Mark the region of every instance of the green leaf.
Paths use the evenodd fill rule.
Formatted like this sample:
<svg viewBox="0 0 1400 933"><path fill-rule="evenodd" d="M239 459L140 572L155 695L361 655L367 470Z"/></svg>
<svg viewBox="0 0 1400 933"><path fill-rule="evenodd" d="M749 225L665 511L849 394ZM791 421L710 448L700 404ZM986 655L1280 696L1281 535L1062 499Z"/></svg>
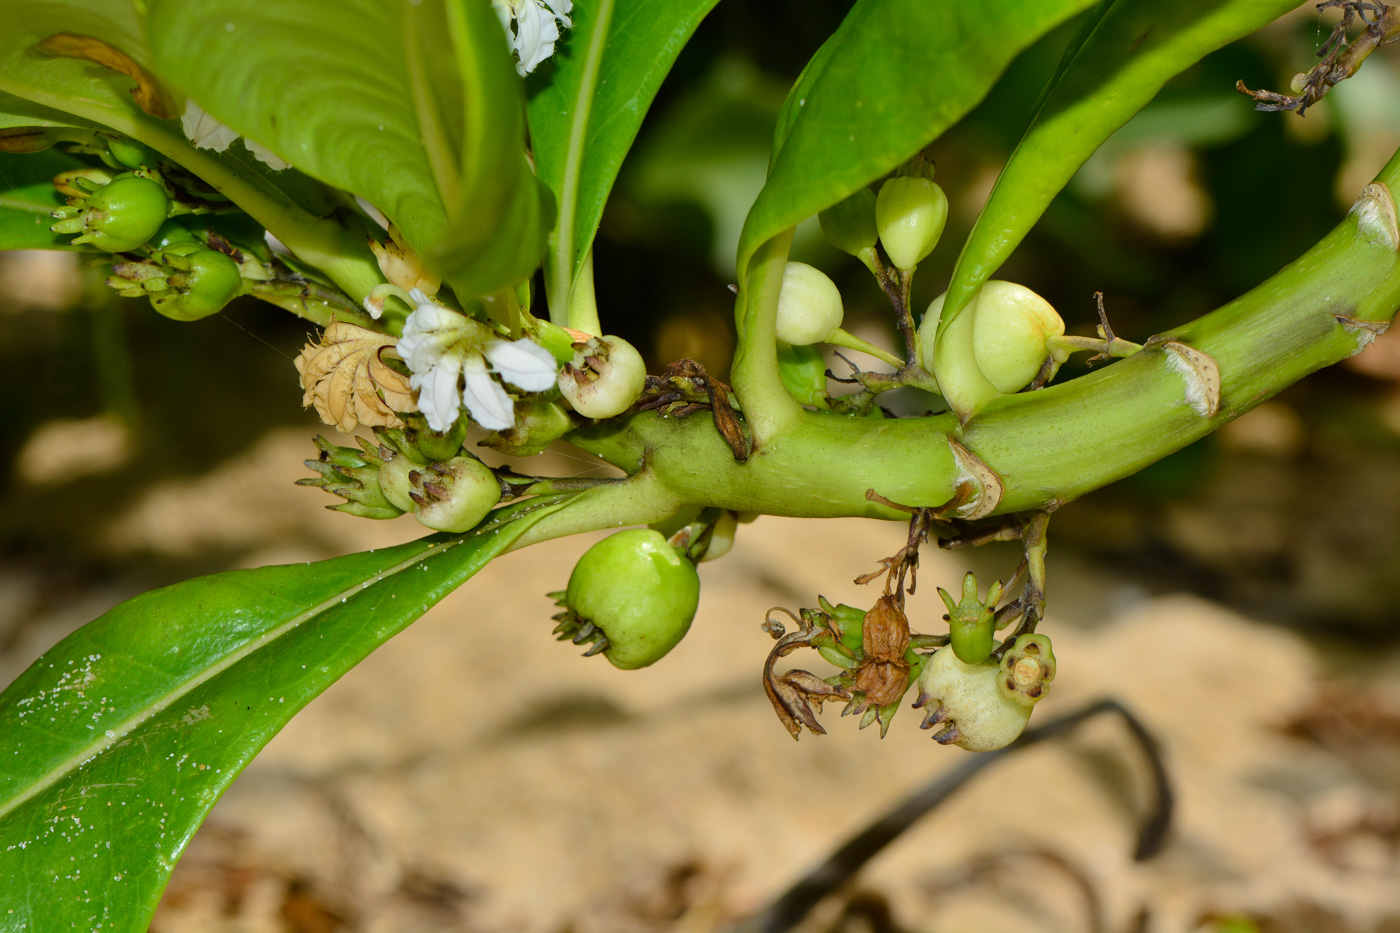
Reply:
<svg viewBox="0 0 1400 933"><path fill-rule="evenodd" d="M558 205L558 220L547 261L546 280L552 308L567 309L569 293L589 251L618 170L661 83L693 31L719 0L677 0L662 4L641 0L579 0L572 9L573 27L565 42L557 46L552 65L545 65L533 80L534 92L527 112L539 175L553 191Z"/></svg>
<svg viewBox="0 0 1400 933"><path fill-rule="evenodd" d="M495 292L529 275L543 253L547 206L524 155L523 88L510 63L506 40L490 5L474 0L279 0L275 5L252 0L152 0L149 21L150 44L157 70L220 121L265 146L311 177L366 198L394 222L412 245L457 287L469 295Z"/></svg>
<svg viewBox="0 0 1400 933"><path fill-rule="evenodd" d="M128 77L88 61L42 54L34 46L54 34L78 31L100 37L148 70L151 65L141 23L134 14L132 0L0 0L0 92L47 111L75 115L79 125L98 125L139 140L216 187L255 218L303 260L317 265L352 296L361 297L383 280L360 231L349 231L315 213L316 199L304 204L305 179L284 171L276 178L237 146L224 153L195 149L184 136L179 121L158 119L140 110L130 92L136 84Z"/></svg>
<svg viewBox="0 0 1400 933"><path fill-rule="evenodd" d="M1091 0L989 0L974 4L917 0L858 0L840 27L814 57L791 94L776 135L777 147L766 184L748 215L738 250L738 270L746 278L749 259L763 242L875 180L908 159L969 111L986 93L1013 57L1038 37L1091 4Z"/></svg>
<svg viewBox="0 0 1400 933"><path fill-rule="evenodd" d="M0 130L16 127L72 127L95 128L94 124L58 110L40 105L11 94L0 92Z"/></svg>
<svg viewBox="0 0 1400 933"><path fill-rule="evenodd" d="M1296 0L1183 0L1169 4L1154 0L1104 0L1078 31L1041 101L1032 123L1002 172L965 245L952 279L939 328L940 334L1003 263L1072 176L1109 137L1140 111L1161 89L1166 82L1217 49L1255 31L1297 6ZM1248 102L1240 97L1237 108L1248 112Z"/></svg>
<svg viewBox="0 0 1400 933"><path fill-rule="evenodd" d="M444 22L429 26L411 11L436 9L441 18L441 5L375 0L281 0L272 4L251 0L152 0L147 21L151 53L157 74L186 93L216 119L264 146L312 177L366 198L394 221L418 249L442 236L448 220L438 185L452 186L459 159L460 111L450 99L444 106L445 82L433 67L449 55Z"/></svg>
<svg viewBox="0 0 1400 933"><path fill-rule="evenodd" d="M368 654L488 563L552 506L524 518L454 538L439 535L399 547L321 562L223 573L147 593L120 605L52 648L0 695L0 894L0 916L6 929L145 931L174 863L210 809L241 770L292 715Z"/></svg>
<svg viewBox="0 0 1400 933"><path fill-rule="evenodd" d="M515 72L501 25L489 4L475 0L448 0L447 8L458 73L465 92L461 191L446 201L451 205L452 226L432 254L459 295L490 294L528 278L538 266L545 249L547 232L554 219L551 195L531 170L524 153L525 130L523 83Z"/></svg>
<svg viewBox="0 0 1400 933"><path fill-rule="evenodd" d="M62 236L51 233L48 228L55 222L49 214L66 203L66 199L53 187L52 178L60 172L82 167L82 161L50 148L42 152L18 155L10 153L0 153L0 250L23 249L68 249L72 235Z"/></svg>

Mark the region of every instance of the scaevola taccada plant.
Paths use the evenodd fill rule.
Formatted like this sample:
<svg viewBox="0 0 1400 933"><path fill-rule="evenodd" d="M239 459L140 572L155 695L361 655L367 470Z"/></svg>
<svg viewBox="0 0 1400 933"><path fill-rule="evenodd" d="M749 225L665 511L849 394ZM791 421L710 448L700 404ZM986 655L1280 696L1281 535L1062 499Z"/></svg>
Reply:
<svg viewBox="0 0 1400 933"><path fill-rule="evenodd" d="M1043 280L1017 284L1006 262L1072 175L1179 72L1294 9L1294 0L1201 4L1175 0L995 0L972 19L958 3L859 0L796 83L778 119L768 171L733 247L734 353L727 367L658 358L627 323L675 309L621 315L606 284L637 272L639 256L593 246L620 168L665 75L715 0L647 4L644 17L619 0L434 0L392 5L306 0L260 7L233 0L88 0L80 17L58 0L17 3L0 31L0 248L79 250L119 295L189 327L254 299L299 317L309 333L285 387L328 426L307 465L343 520L413 517L432 533L408 544L318 562L205 577L132 599L54 647L0 696L0 916L17 929L144 930L182 848L228 784L299 708L498 555L569 534L610 531L582 555L559 598L558 632L628 670L666 662L698 615L700 560L744 552L744 523L761 514L909 522L908 544L863 579L885 588L848 606L815 595L789 632L770 615L763 687L788 733L824 732L817 715L829 699L883 735L912 690L939 742L985 751L1016 739L1057 672L1045 621L1047 528L1052 510L1188 445L1318 368L1362 350L1400 306L1399 156L1356 193L1352 210L1307 255L1220 310L1130 342ZM1023 48L1073 34L990 194L957 158L933 168L942 134L979 103ZM1293 94L1247 92L1264 109L1306 111L1400 28L1391 5L1335 0L1344 22ZM1021 566L983 594L974 577L930 606L910 595L919 549L935 538L950 546L1019 539ZM1090 376L1062 379L1061 363L1080 350L1111 362ZM950 205L981 204L965 241L951 244ZM803 648L832 669L821 674L777 663ZM797 226L814 217L836 252L797 237ZM525 598L558 568L522 564ZM843 349L863 350L877 368L838 362ZM537 456L556 444L573 448L568 462ZM888 327L864 326L888 304Z"/></svg>

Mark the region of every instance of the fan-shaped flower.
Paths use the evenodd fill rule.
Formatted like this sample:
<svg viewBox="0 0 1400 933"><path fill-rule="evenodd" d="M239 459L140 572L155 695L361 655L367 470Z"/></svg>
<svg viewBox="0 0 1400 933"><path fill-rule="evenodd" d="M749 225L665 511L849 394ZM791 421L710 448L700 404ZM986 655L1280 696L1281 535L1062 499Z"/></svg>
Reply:
<svg viewBox="0 0 1400 933"><path fill-rule="evenodd" d="M497 373L504 381L524 391L544 391L555 385L559 365L549 352L529 339L510 341L498 337L487 325L429 301L419 291L413 298L423 298L406 321L397 349L412 373L409 385L418 392L418 404L432 430L442 433L451 429L459 414L459 398L473 420L488 430L509 430L514 424L514 402L491 373Z"/></svg>

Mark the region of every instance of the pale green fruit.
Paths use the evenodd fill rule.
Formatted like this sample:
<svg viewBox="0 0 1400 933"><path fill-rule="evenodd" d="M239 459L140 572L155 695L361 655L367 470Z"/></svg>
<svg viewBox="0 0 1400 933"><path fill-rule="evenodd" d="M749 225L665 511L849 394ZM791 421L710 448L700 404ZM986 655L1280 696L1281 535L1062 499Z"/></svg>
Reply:
<svg viewBox="0 0 1400 933"><path fill-rule="evenodd" d="M804 346L824 341L841 325L844 313L841 295L834 282L818 269L800 262L789 262L785 265L776 318L776 334L778 339L795 346Z"/></svg>
<svg viewBox="0 0 1400 933"><path fill-rule="evenodd" d="M623 413L637 400L645 386L646 372L644 360L631 344L618 336L591 337L575 354L573 360L562 367L558 377L558 385L561 395L580 416L592 419L610 418Z"/></svg>
<svg viewBox="0 0 1400 933"><path fill-rule="evenodd" d="M973 313L973 350L976 365L997 390L1006 394L1018 392L1032 382L1050 355L1047 343L1048 338L1065 334L1064 323L1053 307L1043 298L1023 285L993 279L985 284L976 298L976 306L964 313Z"/></svg>
<svg viewBox="0 0 1400 933"><path fill-rule="evenodd" d="M922 727L945 726L934 738L944 744L954 744L971 751L989 751L1004 747L1020 736L1030 716L1033 706L1048 694L1048 685L1055 675L1055 661L1048 637L1041 635L1022 635L999 663L990 660L975 664L964 663L948 646L938 650L927 663L919 678L920 695L914 706L927 709Z"/></svg>
<svg viewBox="0 0 1400 933"><path fill-rule="evenodd" d="M911 271L932 252L942 234L948 215L948 201L940 186L928 179L920 177L895 177L883 182L876 200L876 220L880 241L894 266L903 271Z"/></svg>
<svg viewBox="0 0 1400 933"><path fill-rule="evenodd" d="M455 533L469 531L482 521L502 497L501 487L493 472L482 462L471 457L464 456L412 470L408 476L413 488L409 494L414 506L414 514L420 523L434 530Z"/></svg>
<svg viewBox="0 0 1400 933"><path fill-rule="evenodd" d="M609 643L603 654L618 668L635 669L653 664L679 643L689 629L698 606L699 580L694 564L671 546L659 531L643 528L620 531L592 546L577 562L565 592L568 612L580 622L590 623L600 629Z"/></svg>

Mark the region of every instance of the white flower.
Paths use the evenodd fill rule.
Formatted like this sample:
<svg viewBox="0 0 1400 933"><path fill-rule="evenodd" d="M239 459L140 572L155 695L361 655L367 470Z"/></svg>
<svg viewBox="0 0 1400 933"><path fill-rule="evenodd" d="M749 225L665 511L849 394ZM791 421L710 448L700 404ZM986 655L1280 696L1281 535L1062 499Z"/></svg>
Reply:
<svg viewBox="0 0 1400 933"><path fill-rule="evenodd" d="M212 149L217 152L225 152L238 136L236 132L210 115L192 99L188 99L181 119L182 129L186 137L198 148ZM273 169L279 171L287 169L290 165L265 146L246 138L244 142L250 153Z"/></svg>
<svg viewBox="0 0 1400 933"><path fill-rule="evenodd" d="M505 381L524 391L544 391L556 383L558 364L548 351L528 339L509 341L497 337L486 325L423 298L405 323L397 350L411 371L410 386L419 392L418 403L431 429L444 434L456 423L460 404L465 404L472 419L488 430L507 430L514 425L513 401L491 372L497 373ZM466 379L459 397L457 388L463 375ZM415 300L423 293L415 291Z"/></svg>
<svg viewBox="0 0 1400 933"><path fill-rule="evenodd" d="M510 42L512 50L518 57L516 68L521 77L528 74L553 53L555 42L561 38L560 27L571 28L572 24L568 15L572 8L572 0L491 0Z"/></svg>

